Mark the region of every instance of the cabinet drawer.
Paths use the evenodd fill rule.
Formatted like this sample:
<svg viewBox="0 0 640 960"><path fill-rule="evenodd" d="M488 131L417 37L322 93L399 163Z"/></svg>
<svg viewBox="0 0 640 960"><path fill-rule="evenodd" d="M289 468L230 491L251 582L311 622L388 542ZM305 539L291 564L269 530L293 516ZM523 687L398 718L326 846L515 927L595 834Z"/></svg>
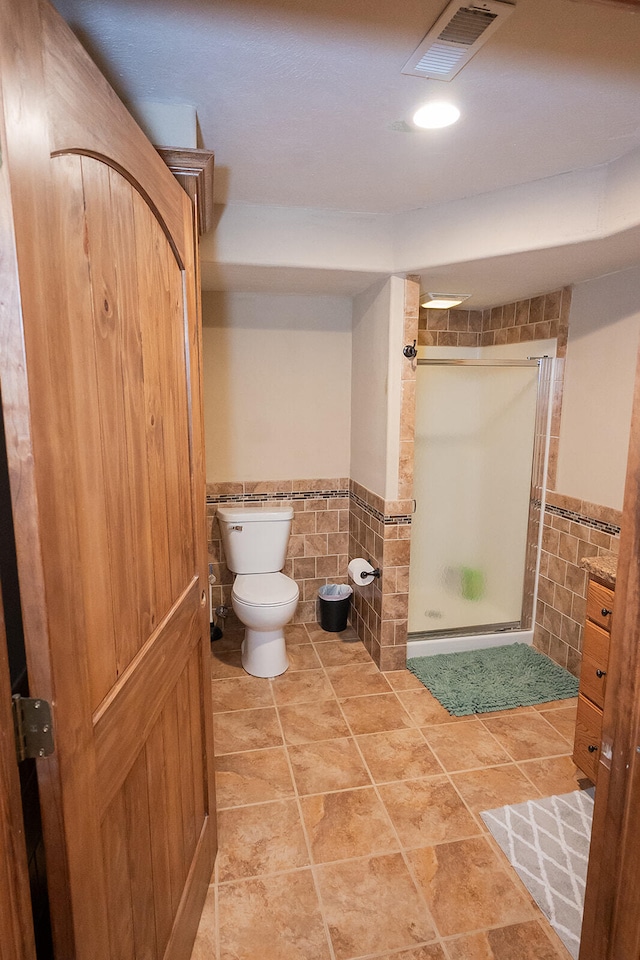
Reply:
<svg viewBox="0 0 640 960"><path fill-rule="evenodd" d="M604 702L606 687L606 663L603 665L602 661L597 661L588 656L584 655L582 660L580 680L580 694L592 701L602 710L604 707Z"/></svg>
<svg viewBox="0 0 640 960"><path fill-rule="evenodd" d="M583 655L580 679L580 693L592 701L602 709L604 705L610 636L610 634L587 619L585 624L583 642Z"/></svg>
<svg viewBox="0 0 640 960"><path fill-rule="evenodd" d="M595 783L597 778L597 772L600 754L602 722L602 711L590 703L587 699L579 695L573 758L574 763Z"/></svg>
<svg viewBox="0 0 640 960"><path fill-rule="evenodd" d="M608 631L610 632L613 607L614 591L595 581L590 580L588 585L587 602L587 617Z"/></svg>

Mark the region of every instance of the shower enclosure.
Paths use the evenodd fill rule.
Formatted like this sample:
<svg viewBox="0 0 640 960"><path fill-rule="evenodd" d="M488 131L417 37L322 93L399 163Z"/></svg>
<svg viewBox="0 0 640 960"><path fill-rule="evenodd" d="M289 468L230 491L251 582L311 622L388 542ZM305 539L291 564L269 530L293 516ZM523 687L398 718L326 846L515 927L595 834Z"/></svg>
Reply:
<svg viewBox="0 0 640 960"><path fill-rule="evenodd" d="M409 641L468 635L492 634L529 628L531 623L546 437L551 360L419 360L416 385L415 480L416 511L413 518L409 598Z"/></svg>

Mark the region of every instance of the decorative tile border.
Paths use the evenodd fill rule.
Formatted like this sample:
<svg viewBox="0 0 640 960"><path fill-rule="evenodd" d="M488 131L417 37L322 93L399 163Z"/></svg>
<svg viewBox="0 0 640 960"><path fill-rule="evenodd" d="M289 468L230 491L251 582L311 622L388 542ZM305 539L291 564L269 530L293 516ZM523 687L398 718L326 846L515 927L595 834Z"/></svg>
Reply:
<svg viewBox="0 0 640 960"><path fill-rule="evenodd" d="M394 524L398 523L405 524L410 524L412 521L412 516L409 514L391 514L383 513L372 506L364 499L351 490L348 495L353 502L375 519L384 524Z"/></svg>
<svg viewBox="0 0 640 960"><path fill-rule="evenodd" d="M320 490L315 489L303 491L274 491L266 493L207 495L206 500L208 505L231 503L255 503L328 499L339 499L348 498L381 523L386 524L410 524L412 520L412 514L382 513L353 491L346 489Z"/></svg>
<svg viewBox="0 0 640 960"><path fill-rule="evenodd" d="M571 510L547 504L544 511L591 528L596 529L614 536L620 536L620 526L587 516Z"/></svg>
<svg viewBox="0 0 640 960"><path fill-rule="evenodd" d="M245 494L233 494L207 495L206 500L207 504L272 502L346 498L350 496L349 489L336 489L332 490L318 490L259 493Z"/></svg>

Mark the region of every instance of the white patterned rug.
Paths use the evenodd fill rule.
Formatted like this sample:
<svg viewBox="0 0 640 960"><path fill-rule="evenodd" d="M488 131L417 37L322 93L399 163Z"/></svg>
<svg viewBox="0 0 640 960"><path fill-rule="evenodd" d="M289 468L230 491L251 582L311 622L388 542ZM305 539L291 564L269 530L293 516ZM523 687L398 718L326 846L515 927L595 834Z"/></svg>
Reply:
<svg viewBox="0 0 640 960"><path fill-rule="evenodd" d="M578 958L593 809L594 788L504 807L481 813L482 818L525 885L573 957Z"/></svg>

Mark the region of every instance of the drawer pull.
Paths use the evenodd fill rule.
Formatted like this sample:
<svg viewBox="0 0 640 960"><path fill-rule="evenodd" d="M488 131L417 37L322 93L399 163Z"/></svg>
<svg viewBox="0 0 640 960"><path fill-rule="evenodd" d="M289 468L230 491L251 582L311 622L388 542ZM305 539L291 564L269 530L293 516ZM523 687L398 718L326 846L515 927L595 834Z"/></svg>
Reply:
<svg viewBox="0 0 640 960"><path fill-rule="evenodd" d="M598 749L599 748L595 745L588 745L588 749L587 747L589 753L593 753L597 751Z"/></svg>
<svg viewBox="0 0 640 960"><path fill-rule="evenodd" d="M599 669L596 670L596 675L598 678L602 678L606 676L606 671L603 671Z"/></svg>
<svg viewBox="0 0 640 960"><path fill-rule="evenodd" d="M604 617L611 615L612 612L613 611L605 607L604 606L601 610L601 615Z"/></svg>

